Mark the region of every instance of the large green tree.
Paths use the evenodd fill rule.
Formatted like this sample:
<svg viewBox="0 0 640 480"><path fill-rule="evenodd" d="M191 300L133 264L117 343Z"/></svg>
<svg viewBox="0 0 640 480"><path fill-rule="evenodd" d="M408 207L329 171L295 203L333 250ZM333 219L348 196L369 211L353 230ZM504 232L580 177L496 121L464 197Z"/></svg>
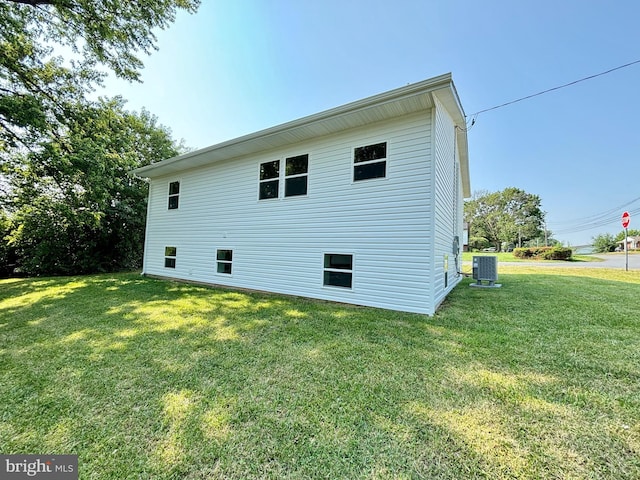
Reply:
<svg viewBox="0 0 640 480"><path fill-rule="evenodd" d="M122 78L139 81L142 62L139 56L156 48L155 30L166 27L174 20L178 10L195 11L201 0L1 0L0 5L0 155L7 162L7 152L28 149L35 150L41 138L57 138L75 111L74 107L99 81L104 74L97 68L102 65ZM54 55L54 47L64 47L57 51L73 52L66 60Z"/></svg>
<svg viewBox="0 0 640 480"><path fill-rule="evenodd" d="M4 201L10 207L13 228L8 238L20 269L27 274L65 274L120 270L139 266L141 260L146 212L147 183L130 175L130 171L153 161L177 155L182 150L171 138L169 130L157 124L157 119L145 111L139 114L126 112L123 99L118 98L77 105L67 131L59 138L43 142L39 151L25 152L10 172L11 192Z"/></svg>
<svg viewBox="0 0 640 480"><path fill-rule="evenodd" d="M517 188L510 187L498 192L476 192L471 200L467 201L464 206L465 220L470 226L470 237L485 238L494 245L499 252L504 244L519 244L544 235L544 213L541 208L541 201L540 197Z"/></svg>
<svg viewBox="0 0 640 480"><path fill-rule="evenodd" d="M0 0L0 236L0 261L11 268L15 262L27 273L69 273L126 268L139 264L146 208L146 184L127 175L132 168L175 155L178 151L168 132L147 112L136 114L125 112L122 99L89 102L87 96L101 81L108 70L127 80L140 81L141 57L157 48L155 32L170 25L180 10L195 12L201 0Z"/></svg>

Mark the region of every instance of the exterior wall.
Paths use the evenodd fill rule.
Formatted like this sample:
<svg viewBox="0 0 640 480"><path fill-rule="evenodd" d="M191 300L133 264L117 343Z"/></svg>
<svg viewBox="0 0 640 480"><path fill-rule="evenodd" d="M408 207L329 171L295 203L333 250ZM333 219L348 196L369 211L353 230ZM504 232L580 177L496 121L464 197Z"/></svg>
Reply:
<svg viewBox="0 0 640 480"><path fill-rule="evenodd" d="M453 247L454 237L458 236L460 248L462 243L463 219L462 210L463 206L459 159L456 149L456 137L455 124L438 99L434 98L436 106L433 112L434 136L434 175L433 202L435 208L433 218L434 240L433 244L434 272L434 280L432 284L434 303L435 308L443 301L446 296L461 279L457 272L461 270L461 257L457 257Z"/></svg>
<svg viewBox="0 0 640 480"><path fill-rule="evenodd" d="M431 175L431 113L427 111L317 139L259 155L233 159L169 176L151 179L144 273L223 285L261 290L420 313L433 313L435 305L430 280L432 276L432 204L434 196ZM280 159L282 171L285 157L309 153L308 195L258 201L259 163ZM387 178L353 182L353 148L387 141ZM323 286L323 259L325 253L353 254L353 289ZM233 249L232 275L216 274L216 249ZM168 183L180 180L179 209L167 210ZM176 268L164 268L164 246L177 247Z"/></svg>

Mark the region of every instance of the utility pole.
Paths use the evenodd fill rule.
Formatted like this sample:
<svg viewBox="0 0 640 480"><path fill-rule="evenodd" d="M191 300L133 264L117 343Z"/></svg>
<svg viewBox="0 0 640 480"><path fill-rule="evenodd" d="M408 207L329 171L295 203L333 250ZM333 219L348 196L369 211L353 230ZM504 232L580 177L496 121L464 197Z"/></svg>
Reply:
<svg viewBox="0 0 640 480"><path fill-rule="evenodd" d="M628 271L628 246L628 230L629 229L625 228L625 245L624 243L625 249L625 271Z"/></svg>
<svg viewBox="0 0 640 480"><path fill-rule="evenodd" d="M546 225L546 221L544 224L544 229L545 243L545 247L549 246L548 245L548 233Z"/></svg>

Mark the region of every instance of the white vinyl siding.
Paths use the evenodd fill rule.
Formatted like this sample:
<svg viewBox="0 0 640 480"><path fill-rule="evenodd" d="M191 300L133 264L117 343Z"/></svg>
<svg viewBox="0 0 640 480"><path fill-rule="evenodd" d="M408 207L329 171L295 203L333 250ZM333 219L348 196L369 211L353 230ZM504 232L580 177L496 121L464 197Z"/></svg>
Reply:
<svg viewBox="0 0 640 480"><path fill-rule="evenodd" d="M151 182L144 271L148 274L167 275L167 269L155 267L164 263L157 256L163 253L164 245L180 245L180 260L170 275L177 278L422 313L433 313L432 266L432 169L431 114L429 110L385 121L250 156L234 158L180 173L187 188L181 190L180 211L166 212L167 177L152 178ZM285 178L285 158L309 153L307 195L284 198L283 184L280 185L279 201L256 201L256 190L260 181L256 170L260 164L280 159L279 176ZM387 142L386 176L382 181L353 181L354 147L378 143L382 140ZM324 253L350 253L357 262L357 272L353 273L354 288L324 287L322 283ZM228 242L233 244L233 275L217 275L216 248Z"/></svg>
<svg viewBox="0 0 640 480"><path fill-rule="evenodd" d="M433 221L434 235L434 280L432 285L434 292L435 306L439 305L461 278L458 274L460 268L461 256L456 264L453 248L454 236L462 237L462 202L457 153L455 149L455 127L453 121L439 101L435 97L434 122L434 202L435 208ZM447 270L447 280L445 283L445 266Z"/></svg>

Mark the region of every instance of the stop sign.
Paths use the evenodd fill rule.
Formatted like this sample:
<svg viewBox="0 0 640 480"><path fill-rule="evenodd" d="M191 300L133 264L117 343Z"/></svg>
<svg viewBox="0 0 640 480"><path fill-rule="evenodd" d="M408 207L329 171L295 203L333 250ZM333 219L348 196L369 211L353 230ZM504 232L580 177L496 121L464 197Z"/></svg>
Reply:
<svg viewBox="0 0 640 480"><path fill-rule="evenodd" d="M626 229L628 226L630 221L630 217L629 213L625 211L622 216L622 227Z"/></svg>

